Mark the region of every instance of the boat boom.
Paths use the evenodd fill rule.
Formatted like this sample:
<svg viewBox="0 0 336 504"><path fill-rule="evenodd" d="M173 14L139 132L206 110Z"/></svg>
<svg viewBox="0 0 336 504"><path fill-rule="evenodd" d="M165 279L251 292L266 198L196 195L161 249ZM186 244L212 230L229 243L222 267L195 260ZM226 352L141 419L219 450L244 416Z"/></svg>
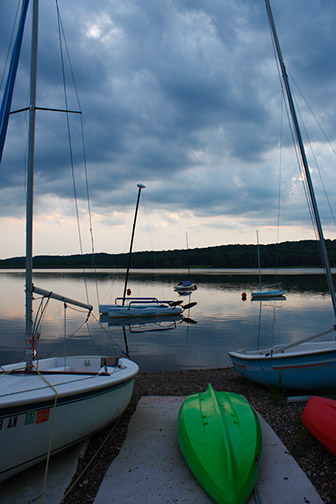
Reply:
<svg viewBox="0 0 336 504"><path fill-rule="evenodd" d="M72 304L72 305L87 309L91 312L93 310L93 306L90 304L85 303L54 293L55 292L45 290L35 286L33 286L33 292L37 294L57 300L61 301L68 304Z"/></svg>

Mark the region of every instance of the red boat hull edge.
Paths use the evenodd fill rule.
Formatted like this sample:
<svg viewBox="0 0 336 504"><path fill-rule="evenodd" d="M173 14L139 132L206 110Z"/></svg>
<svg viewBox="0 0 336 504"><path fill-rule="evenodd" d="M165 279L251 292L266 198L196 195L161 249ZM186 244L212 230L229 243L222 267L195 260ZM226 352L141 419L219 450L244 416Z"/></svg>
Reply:
<svg viewBox="0 0 336 504"><path fill-rule="evenodd" d="M307 429L311 432L318 441L325 446L325 448L336 456L336 400L315 396L310 398L305 407L302 414L302 420Z"/></svg>

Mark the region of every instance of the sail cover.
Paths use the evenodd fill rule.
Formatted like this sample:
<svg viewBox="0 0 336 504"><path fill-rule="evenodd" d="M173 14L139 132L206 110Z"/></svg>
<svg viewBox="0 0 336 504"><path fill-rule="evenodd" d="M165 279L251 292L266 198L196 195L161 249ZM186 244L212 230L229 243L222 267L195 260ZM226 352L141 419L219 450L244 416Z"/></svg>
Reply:
<svg viewBox="0 0 336 504"><path fill-rule="evenodd" d="M1 162L8 124L11 105L15 81L18 65L23 35L26 16L29 0L22 0L22 5L20 19L17 34L9 67L8 74L1 105L0 114L0 162Z"/></svg>

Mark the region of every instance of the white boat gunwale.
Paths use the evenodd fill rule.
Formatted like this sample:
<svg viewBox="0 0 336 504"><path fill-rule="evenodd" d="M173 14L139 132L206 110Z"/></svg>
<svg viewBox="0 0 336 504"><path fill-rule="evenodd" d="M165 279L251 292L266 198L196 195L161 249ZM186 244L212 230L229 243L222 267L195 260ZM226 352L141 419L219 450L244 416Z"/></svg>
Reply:
<svg viewBox="0 0 336 504"><path fill-rule="evenodd" d="M99 386L89 389L91 390L86 389L81 392L64 394L60 393L57 394L56 408L73 403L75 403L79 400L82 400L100 396L121 388L130 384L135 379L131 378L118 383L108 383L102 387L100 383ZM49 398L46 397L29 401L29 397L26 401L19 399L15 403L0 409L0 420L15 415L27 413L34 410L39 410L47 408L53 408L55 405L55 394L53 391Z"/></svg>
<svg viewBox="0 0 336 504"><path fill-rule="evenodd" d="M0 417L3 417L5 411L19 405L23 406L30 405L29 409L33 409L32 403L41 404L50 401L53 406L55 397L55 389L57 392L57 407L63 403L75 402L82 398L82 399L100 395L126 386L133 381L138 371L138 366L133 362L125 358L121 358L121 367L108 367L108 373L74 374L67 372L51 372L47 374L45 379L37 372L29 374L30 378L29 385L25 389L21 389L20 378L24 379L27 374L23 371L19 372L13 371L6 374L6 369L2 376L1 386L6 389L2 394L0 391ZM6 405L2 406L1 401L2 398L6 398ZM116 376L119 372L121 376Z"/></svg>

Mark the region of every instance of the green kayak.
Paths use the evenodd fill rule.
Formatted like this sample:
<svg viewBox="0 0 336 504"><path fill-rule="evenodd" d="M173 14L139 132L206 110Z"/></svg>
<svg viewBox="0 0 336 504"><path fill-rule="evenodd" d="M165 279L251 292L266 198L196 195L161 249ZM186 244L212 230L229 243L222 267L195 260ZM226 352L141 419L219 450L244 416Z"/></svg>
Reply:
<svg viewBox="0 0 336 504"><path fill-rule="evenodd" d="M178 417L178 439L184 458L197 479L206 491L217 504L241 504L246 503L254 487L259 474L262 454L262 437L259 419L250 405L240 394L215 391L210 384L204 393L195 394L186 398L180 409Z"/></svg>

